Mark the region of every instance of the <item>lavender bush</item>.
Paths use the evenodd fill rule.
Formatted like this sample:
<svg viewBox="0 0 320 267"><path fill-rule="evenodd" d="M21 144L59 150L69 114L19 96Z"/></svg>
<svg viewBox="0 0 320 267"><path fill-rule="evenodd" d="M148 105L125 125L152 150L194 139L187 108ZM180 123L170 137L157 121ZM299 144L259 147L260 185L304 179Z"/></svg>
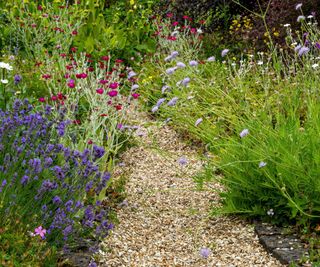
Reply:
<svg viewBox="0 0 320 267"><path fill-rule="evenodd" d="M81 152L64 146L58 142L65 134L69 121L63 120L63 112L59 113L61 117L55 120L51 113L51 106L46 106L42 111L34 111L28 100L15 100L12 109L6 112L0 110L0 225L8 229L18 226L26 231L32 232L42 226L40 236L46 239L49 243L59 247L64 246L70 246L75 237L88 237L98 239L105 236L112 225L108 219L108 214L98 197L103 188L107 185L111 174L101 171L95 161L102 157L105 152L103 147L94 146Z"/></svg>

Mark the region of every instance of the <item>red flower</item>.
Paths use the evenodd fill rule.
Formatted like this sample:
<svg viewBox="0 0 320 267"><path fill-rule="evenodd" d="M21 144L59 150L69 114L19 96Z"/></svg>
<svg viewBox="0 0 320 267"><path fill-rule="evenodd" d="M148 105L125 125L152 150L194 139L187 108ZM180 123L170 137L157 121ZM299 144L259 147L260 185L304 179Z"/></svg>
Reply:
<svg viewBox="0 0 320 267"><path fill-rule="evenodd" d="M110 57L108 56L103 56L102 55L101 60L105 61L109 61Z"/></svg>
<svg viewBox="0 0 320 267"><path fill-rule="evenodd" d="M68 70L70 70L74 67L71 65L67 65L66 68Z"/></svg>
<svg viewBox="0 0 320 267"><path fill-rule="evenodd" d="M199 23L203 25L207 22L204 20L200 20Z"/></svg>
<svg viewBox="0 0 320 267"><path fill-rule="evenodd" d="M94 68L93 67L89 67L88 70L89 72L93 72L94 70Z"/></svg>
<svg viewBox="0 0 320 267"><path fill-rule="evenodd" d="M76 47L72 47L71 50L72 52L76 52L77 50L77 48Z"/></svg>
<svg viewBox="0 0 320 267"><path fill-rule="evenodd" d="M111 83L109 86L109 88L113 89L117 89L119 85L117 82L113 82L115 83Z"/></svg>
<svg viewBox="0 0 320 267"><path fill-rule="evenodd" d="M66 73L64 76L64 78L68 79L69 77L70 79L70 74Z"/></svg>
<svg viewBox="0 0 320 267"><path fill-rule="evenodd" d="M112 101L110 100L108 101L107 102L108 105L112 105Z"/></svg>
<svg viewBox="0 0 320 267"><path fill-rule="evenodd" d="M43 9L41 5L38 5L37 10L42 11Z"/></svg>
<svg viewBox="0 0 320 267"><path fill-rule="evenodd" d="M195 33L197 32L196 28L192 28L191 27L190 32L194 34Z"/></svg>
<svg viewBox="0 0 320 267"><path fill-rule="evenodd" d="M100 117L105 117L109 115L106 114L100 114Z"/></svg>
<svg viewBox="0 0 320 267"><path fill-rule="evenodd" d="M63 94L59 92L57 95L57 97L59 100L63 100L67 98L63 95Z"/></svg>
<svg viewBox="0 0 320 267"><path fill-rule="evenodd" d="M79 120L73 120L73 123L77 125L81 124L81 121Z"/></svg>
<svg viewBox="0 0 320 267"><path fill-rule="evenodd" d="M36 61L35 66L37 66L37 67L42 65L42 62L37 62Z"/></svg>
<svg viewBox="0 0 320 267"><path fill-rule="evenodd" d="M65 59L66 55L65 53L61 53L60 55L63 59L64 57Z"/></svg>
<svg viewBox="0 0 320 267"><path fill-rule="evenodd" d="M70 79L67 84L69 88L74 88L75 86L75 81L72 79Z"/></svg>
<svg viewBox="0 0 320 267"><path fill-rule="evenodd" d="M87 143L90 145L94 143L93 142L90 138Z"/></svg>
<svg viewBox="0 0 320 267"><path fill-rule="evenodd" d="M44 97L41 97L38 99L40 103L41 101L42 103L45 102L45 98Z"/></svg>
<svg viewBox="0 0 320 267"><path fill-rule="evenodd" d="M133 93L132 96L134 99L138 99L140 95L141 94L135 93Z"/></svg>
<svg viewBox="0 0 320 267"><path fill-rule="evenodd" d="M85 73L81 73L81 78L83 79L87 78L87 74Z"/></svg>
<svg viewBox="0 0 320 267"><path fill-rule="evenodd" d="M115 62L118 63L123 63L125 61L121 59L116 59Z"/></svg>
<svg viewBox="0 0 320 267"><path fill-rule="evenodd" d="M72 35L77 35L79 33L75 30L73 30L72 33Z"/></svg>
<svg viewBox="0 0 320 267"><path fill-rule="evenodd" d="M120 104L119 104L115 106L116 110L121 110L122 109L122 105Z"/></svg>
<svg viewBox="0 0 320 267"><path fill-rule="evenodd" d="M103 80L103 79L99 81L99 83L104 85L104 84L108 83L108 80Z"/></svg>
<svg viewBox="0 0 320 267"><path fill-rule="evenodd" d="M174 36L169 36L168 35L167 40L175 41L178 39Z"/></svg>
<svg viewBox="0 0 320 267"><path fill-rule="evenodd" d="M179 23L180 22L176 21L172 23L172 26L177 26Z"/></svg>
<svg viewBox="0 0 320 267"><path fill-rule="evenodd" d="M47 79L51 78L51 75L49 74L45 74L41 76L43 77L41 78Z"/></svg>
<svg viewBox="0 0 320 267"><path fill-rule="evenodd" d="M165 15L169 18L172 18L173 17L173 13L168 13Z"/></svg>
<svg viewBox="0 0 320 267"><path fill-rule="evenodd" d="M51 95L51 100L54 101L55 101L59 98L58 97L53 95L52 97Z"/></svg>
<svg viewBox="0 0 320 267"><path fill-rule="evenodd" d="M108 92L108 94L110 97L114 97L118 95L118 91L114 90L112 90Z"/></svg>
<svg viewBox="0 0 320 267"><path fill-rule="evenodd" d="M82 78L82 74L76 74L76 78Z"/></svg>
<svg viewBox="0 0 320 267"><path fill-rule="evenodd" d="M103 94L104 91L103 88L99 88L95 91L99 94Z"/></svg>
<svg viewBox="0 0 320 267"><path fill-rule="evenodd" d="M84 55L88 58L91 58L93 56L90 54L86 53L86 55Z"/></svg>

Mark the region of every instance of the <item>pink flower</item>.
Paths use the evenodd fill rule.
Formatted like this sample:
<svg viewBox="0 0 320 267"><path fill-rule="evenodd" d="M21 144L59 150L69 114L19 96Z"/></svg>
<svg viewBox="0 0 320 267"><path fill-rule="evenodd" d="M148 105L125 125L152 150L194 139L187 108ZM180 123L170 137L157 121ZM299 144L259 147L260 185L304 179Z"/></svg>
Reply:
<svg viewBox="0 0 320 267"><path fill-rule="evenodd" d="M108 56L103 56L102 55L101 60L106 61L107 61L111 58Z"/></svg>
<svg viewBox="0 0 320 267"><path fill-rule="evenodd" d="M45 102L45 98L44 97L41 97L38 99L40 103L41 101L42 103Z"/></svg>
<svg viewBox="0 0 320 267"><path fill-rule="evenodd" d="M67 84L69 88L74 88L75 86L75 81L72 79L70 79Z"/></svg>
<svg viewBox="0 0 320 267"><path fill-rule="evenodd" d="M99 94L103 94L104 90L101 88L99 88L95 91Z"/></svg>
<svg viewBox="0 0 320 267"><path fill-rule="evenodd" d="M172 26L177 26L179 23L180 22L176 21L172 23Z"/></svg>
<svg viewBox="0 0 320 267"><path fill-rule="evenodd" d="M134 99L138 99L140 95L141 94L135 93L133 93L132 96Z"/></svg>
<svg viewBox="0 0 320 267"><path fill-rule="evenodd" d="M51 75L49 74L45 74L41 76L43 77L41 78L47 79L51 78Z"/></svg>
<svg viewBox="0 0 320 267"><path fill-rule="evenodd" d="M46 231L47 230L41 227L43 226L38 226L40 227L35 228L35 235L40 235L40 236L43 240L45 237Z"/></svg>
<svg viewBox="0 0 320 267"><path fill-rule="evenodd" d="M108 92L108 95L111 97L113 97L117 96L118 92L119 91L113 90L112 90Z"/></svg>
<svg viewBox="0 0 320 267"><path fill-rule="evenodd" d="M119 85L117 82L113 82L115 83L111 83L109 86L109 88L113 89L117 89Z"/></svg>
<svg viewBox="0 0 320 267"><path fill-rule="evenodd" d="M108 83L108 80L103 80L103 79L99 81L100 84L104 84Z"/></svg>
<svg viewBox="0 0 320 267"><path fill-rule="evenodd" d="M72 33L72 35L77 35L79 33L75 30L73 30Z"/></svg>

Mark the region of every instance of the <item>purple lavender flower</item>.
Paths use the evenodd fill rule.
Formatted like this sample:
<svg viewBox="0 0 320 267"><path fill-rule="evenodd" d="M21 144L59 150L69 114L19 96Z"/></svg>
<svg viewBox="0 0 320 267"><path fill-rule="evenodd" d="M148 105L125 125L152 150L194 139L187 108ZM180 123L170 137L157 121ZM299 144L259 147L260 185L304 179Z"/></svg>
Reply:
<svg viewBox="0 0 320 267"><path fill-rule="evenodd" d="M174 97L166 104L169 106L173 106L177 103L178 99L178 97Z"/></svg>
<svg viewBox="0 0 320 267"><path fill-rule="evenodd" d="M315 45L316 48L319 49L320 49L320 43L318 42L316 42Z"/></svg>
<svg viewBox="0 0 320 267"><path fill-rule="evenodd" d="M96 265L95 261L91 260L88 266L89 267L97 267L97 263Z"/></svg>
<svg viewBox="0 0 320 267"><path fill-rule="evenodd" d="M54 196L52 200L55 205L59 205L62 204L62 201L60 197L59 196L55 196L55 198Z"/></svg>
<svg viewBox="0 0 320 267"><path fill-rule="evenodd" d="M212 251L208 248L201 248L200 251L200 255L204 258L208 258L211 252Z"/></svg>
<svg viewBox="0 0 320 267"><path fill-rule="evenodd" d="M23 186L27 184L29 180L29 176L25 175L21 178L21 183Z"/></svg>
<svg viewBox="0 0 320 267"><path fill-rule="evenodd" d="M103 147L99 147L95 145L93 147L93 152L94 160L101 158L105 153L105 151Z"/></svg>
<svg viewBox="0 0 320 267"><path fill-rule="evenodd" d="M18 74L17 73L14 77L14 84L17 85L21 82L22 78L22 76Z"/></svg>

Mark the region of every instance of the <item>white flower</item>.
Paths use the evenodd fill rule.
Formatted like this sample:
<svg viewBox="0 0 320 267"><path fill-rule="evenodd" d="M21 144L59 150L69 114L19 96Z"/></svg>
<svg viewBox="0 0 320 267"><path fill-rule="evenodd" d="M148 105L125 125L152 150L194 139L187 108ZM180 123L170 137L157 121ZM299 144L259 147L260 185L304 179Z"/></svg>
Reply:
<svg viewBox="0 0 320 267"><path fill-rule="evenodd" d="M177 31L173 31L171 34L171 36L176 36L180 33Z"/></svg>
<svg viewBox="0 0 320 267"><path fill-rule="evenodd" d="M263 61L259 61L258 60L257 65L263 65Z"/></svg>
<svg viewBox="0 0 320 267"><path fill-rule="evenodd" d="M302 5L302 3L298 3L300 4L297 4L295 8L296 10L301 9Z"/></svg>
<svg viewBox="0 0 320 267"><path fill-rule="evenodd" d="M310 15L306 18L311 19L313 18L313 15Z"/></svg>
<svg viewBox="0 0 320 267"><path fill-rule="evenodd" d="M200 34L204 32L199 28L198 30L197 28L197 33Z"/></svg>
<svg viewBox="0 0 320 267"><path fill-rule="evenodd" d="M172 57L171 56L167 56L164 60L166 62L173 60L172 59Z"/></svg>
<svg viewBox="0 0 320 267"><path fill-rule="evenodd" d="M9 65L10 64L4 62L0 62L0 68L3 68L9 70L7 71L11 71L13 68L13 67Z"/></svg>
<svg viewBox="0 0 320 267"><path fill-rule="evenodd" d="M8 80L6 79L2 80L1 78L1 83L6 84L8 83Z"/></svg>
<svg viewBox="0 0 320 267"><path fill-rule="evenodd" d="M274 215L274 211L275 210L271 209L267 211L267 215L272 216Z"/></svg>
<svg viewBox="0 0 320 267"><path fill-rule="evenodd" d="M313 64L312 67L314 69L315 69L320 65L318 64Z"/></svg>
<svg viewBox="0 0 320 267"><path fill-rule="evenodd" d="M301 21L305 20L305 16L301 15L299 17L298 15L297 22L301 22Z"/></svg>
<svg viewBox="0 0 320 267"><path fill-rule="evenodd" d="M290 27L291 26L288 22L287 24L282 25L285 27Z"/></svg>
<svg viewBox="0 0 320 267"><path fill-rule="evenodd" d="M266 162L262 161L259 163L259 168L262 168L266 166L268 164Z"/></svg>

